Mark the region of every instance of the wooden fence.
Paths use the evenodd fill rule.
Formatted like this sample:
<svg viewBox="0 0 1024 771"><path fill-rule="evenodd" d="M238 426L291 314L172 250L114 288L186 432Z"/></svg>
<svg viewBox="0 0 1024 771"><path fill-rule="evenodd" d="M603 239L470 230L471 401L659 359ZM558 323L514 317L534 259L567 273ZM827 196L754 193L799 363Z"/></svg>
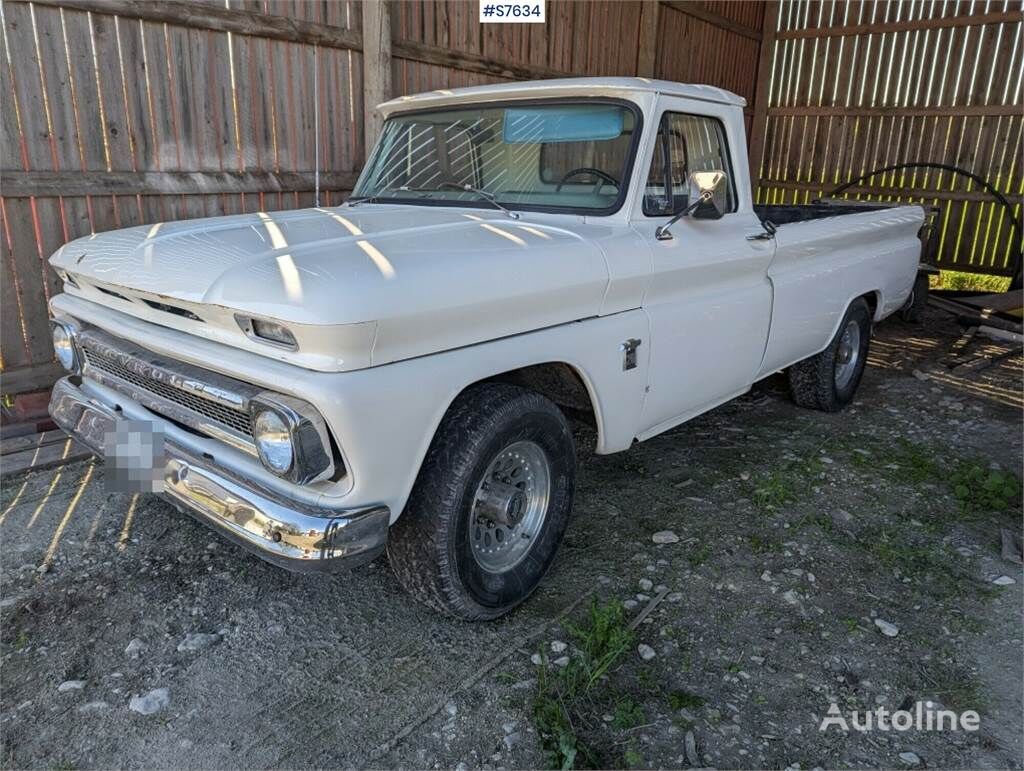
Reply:
<svg viewBox="0 0 1024 771"><path fill-rule="evenodd" d="M973 181L939 168L908 168L880 174L849 189L850 198L923 201L940 207L937 253L930 258L942 268L1007 275L1017 271L1020 243L1011 230L1011 218L1020 222L1023 185L1021 148L1024 123L1022 17L1020 0L903 0L876 2L869 0L786 0L770 8L764 25L775 46L766 46L761 88L769 90L753 134L760 175L758 201L775 203L804 202L879 168L912 162L959 166L986 178L1013 203L1013 218Z"/></svg>
<svg viewBox="0 0 1024 771"><path fill-rule="evenodd" d="M374 128L366 107L395 94L500 81L573 75L641 75L722 85L753 100L764 10L762 2L549 2L547 25L478 24L476 1L376 2L282 0L185 2L176 0L8 0L1 5L4 60L0 68L2 267L0 357L5 395L48 386L59 373L53 362L45 301L61 288L45 260L63 242L89 233L166 220L307 206L313 204L314 102L319 101L322 203L338 203L355 182Z"/></svg>

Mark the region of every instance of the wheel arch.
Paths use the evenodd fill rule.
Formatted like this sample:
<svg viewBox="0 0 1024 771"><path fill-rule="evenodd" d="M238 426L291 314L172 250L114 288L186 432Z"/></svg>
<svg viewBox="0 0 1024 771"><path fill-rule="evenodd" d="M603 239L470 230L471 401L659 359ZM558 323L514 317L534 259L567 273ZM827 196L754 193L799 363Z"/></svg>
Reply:
<svg viewBox="0 0 1024 771"><path fill-rule="evenodd" d="M563 411L567 417L583 421L593 426L598 432L597 447L602 446L603 424L599 402L593 382L579 366L560 359L522 366L476 380L468 384L453 398L452 402L468 389L481 383L496 382L517 385L545 396Z"/></svg>

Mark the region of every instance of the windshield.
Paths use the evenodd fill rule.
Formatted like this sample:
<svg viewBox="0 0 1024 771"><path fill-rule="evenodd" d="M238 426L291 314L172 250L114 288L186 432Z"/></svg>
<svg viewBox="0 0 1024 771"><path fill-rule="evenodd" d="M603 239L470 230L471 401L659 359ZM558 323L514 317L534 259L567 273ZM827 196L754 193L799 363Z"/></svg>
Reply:
<svg viewBox="0 0 1024 771"><path fill-rule="evenodd" d="M394 116L386 121L379 142L350 199L490 207L486 194L506 208L517 209L610 213L621 207L632 159L637 123L635 110L618 102L547 102L539 104L452 108Z"/></svg>

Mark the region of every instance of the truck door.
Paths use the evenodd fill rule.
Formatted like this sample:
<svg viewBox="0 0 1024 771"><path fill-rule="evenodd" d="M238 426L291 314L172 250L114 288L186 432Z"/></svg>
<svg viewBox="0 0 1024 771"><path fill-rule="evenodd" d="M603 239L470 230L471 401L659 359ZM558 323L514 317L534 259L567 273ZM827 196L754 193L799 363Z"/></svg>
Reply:
<svg viewBox="0 0 1024 771"><path fill-rule="evenodd" d="M771 318L772 290L766 274L774 252L774 241L746 238L763 233L759 220L753 212L740 107L663 96L659 101L658 131L652 146L647 148L647 175L645 191L631 215L633 229L645 239L653 255L653 272L644 303L651 325L649 388L642 415L644 439L745 391L753 381L766 347ZM688 206L688 176L691 171L723 170L728 176L727 214L716 220L684 217L670 227L671 238L657 238L656 229Z"/></svg>

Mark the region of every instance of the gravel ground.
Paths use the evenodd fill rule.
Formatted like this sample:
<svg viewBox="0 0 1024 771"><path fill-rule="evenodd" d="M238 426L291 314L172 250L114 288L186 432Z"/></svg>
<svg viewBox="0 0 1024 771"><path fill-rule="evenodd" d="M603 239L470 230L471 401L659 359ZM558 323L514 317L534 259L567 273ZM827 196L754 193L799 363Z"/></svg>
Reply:
<svg viewBox="0 0 1024 771"><path fill-rule="evenodd" d="M839 416L802 411L788 401L780 378L760 383L753 393L621 455L601 457L582 452L576 516L554 568L534 598L504 621L474 625L451 621L419 607L402 593L383 560L340 576L294 576L259 562L156 498L106 493L100 468L89 461L4 480L0 505L0 662L2 765L9 768L198 767L545 767L553 761L533 713L542 685L582 642L573 632L590 603L624 602L627 621L661 598L636 630L636 637L576 711L577 764L614 766L1022 768L1022 578L1020 566L1000 556L1000 529L1022 530L1019 490L1005 508L968 469L1022 471L1020 355L979 373L954 374L939 363L958 334L947 316L932 311L923 326L883 323L856 403ZM982 715L978 732L819 732L826 709L896 709L925 699ZM580 446L593 446L589 429L579 429Z"/></svg>

